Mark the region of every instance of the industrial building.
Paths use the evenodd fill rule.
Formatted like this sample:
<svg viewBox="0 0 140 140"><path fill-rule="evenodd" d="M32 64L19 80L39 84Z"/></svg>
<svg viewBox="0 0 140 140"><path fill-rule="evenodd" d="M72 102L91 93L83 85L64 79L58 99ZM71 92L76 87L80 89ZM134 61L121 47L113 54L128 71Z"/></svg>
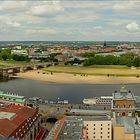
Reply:
<svg viewBox="0 0 140 140"><path fill-rule="evenodd" d="M24 96L20 96L16 94L12 93L9 93L4 91L0 91L0 102L10 103L13 104L18 105L22 106L20 105L25 106L26 104L26 100Z"/></svg>

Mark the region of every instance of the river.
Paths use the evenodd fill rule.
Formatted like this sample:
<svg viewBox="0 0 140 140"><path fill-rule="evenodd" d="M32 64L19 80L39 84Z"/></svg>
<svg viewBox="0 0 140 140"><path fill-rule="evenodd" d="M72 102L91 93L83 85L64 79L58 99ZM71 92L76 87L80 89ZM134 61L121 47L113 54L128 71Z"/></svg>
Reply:
<svg viewBox="0 0 140 140"><path fill-rule="evenodd" d="M31 80L25 79L14 79L7 82L0 82L0 90L2 90L14 93L21 95L23 95L28 98L29 97L40 97L43 99L57 101L58 98L60 98L60 100L67 100L71 103L82 103L82 100L85 98L89 98L97 96L102 96L111 95L114 90L119 90L121 86L122 85L118 85L108 84L109 85L95 84L91 85L87 84L63 84L51 83L40 81ZM128 88L126 89L130 90L136 94L134 95L139 95L140 97L140 84L129 84L125 86Z"/></svg>

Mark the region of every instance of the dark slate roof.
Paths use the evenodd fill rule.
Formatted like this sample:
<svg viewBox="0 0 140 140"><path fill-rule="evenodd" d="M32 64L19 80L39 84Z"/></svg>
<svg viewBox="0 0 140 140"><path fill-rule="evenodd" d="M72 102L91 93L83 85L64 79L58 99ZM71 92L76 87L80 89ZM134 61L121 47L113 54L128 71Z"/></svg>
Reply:
<svg viewBox="0 0 140 140"><path fill-rule="evenodd" d="M128 90L124 87L122 87L119 92L115 91L113 94L113 100L117 99L115 100L121 99L134 100L135 100L134 94L130 91L126 91Z"/></svg>

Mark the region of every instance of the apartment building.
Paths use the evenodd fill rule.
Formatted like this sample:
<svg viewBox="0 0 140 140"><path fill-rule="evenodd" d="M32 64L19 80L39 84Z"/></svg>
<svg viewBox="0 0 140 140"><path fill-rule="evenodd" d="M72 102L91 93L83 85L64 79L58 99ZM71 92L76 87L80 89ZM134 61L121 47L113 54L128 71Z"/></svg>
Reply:
<svg viewBox="0 0 140 140"><path fill-rule="evenodd" d="M84 136L85 134L85 139L88 140L112 140L112 122L110 118L104 117L95 117L92 119L83 121L84 126L85 128L83 132L85 133Z"/></svg>

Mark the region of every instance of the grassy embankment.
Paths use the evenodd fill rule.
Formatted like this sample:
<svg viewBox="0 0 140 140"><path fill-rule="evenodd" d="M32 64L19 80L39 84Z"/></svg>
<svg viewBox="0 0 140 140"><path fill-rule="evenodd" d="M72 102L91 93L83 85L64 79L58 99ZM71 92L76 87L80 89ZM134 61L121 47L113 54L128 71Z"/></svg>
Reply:
<svg viewBox="0 0 140 140"><path fill-rule="evenodd" d="M106 65L98 65L94 66L84 67L66 66L54 66L43 69L44 71L56 73L67 73L72 74L76 75L74 74L85 75L91 75L108 76L131 76L135 77L139 75L140 75L140 69L132 69L126 66Z"/></svg>

